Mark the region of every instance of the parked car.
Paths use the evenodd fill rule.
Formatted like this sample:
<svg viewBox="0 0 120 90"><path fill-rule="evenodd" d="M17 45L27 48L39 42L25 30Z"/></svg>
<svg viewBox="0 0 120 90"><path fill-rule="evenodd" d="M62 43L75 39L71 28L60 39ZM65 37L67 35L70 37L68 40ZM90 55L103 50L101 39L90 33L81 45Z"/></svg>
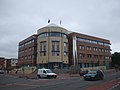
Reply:
<svg viewBox="0 0 120 90"><path fill-rule="evenodd" d="M102 71L98 70L92 70L94 71L90 71L82 77L84 77L84 80L103 80L104 76Z"/></svg>
<svg viewBox="0 0 120 90"><path fill-rule="evenodd" d="M37 74L38 78L56 78L57 76L57 74L53 73L50 69L46 69L44 68L42 69L38 69L38 70Z"/></svg>
<svg viewBox="0 0 120 90"><path fill-rule="evenodd" d="M4 70L0 70L0 74L4 74Z"/></svg>

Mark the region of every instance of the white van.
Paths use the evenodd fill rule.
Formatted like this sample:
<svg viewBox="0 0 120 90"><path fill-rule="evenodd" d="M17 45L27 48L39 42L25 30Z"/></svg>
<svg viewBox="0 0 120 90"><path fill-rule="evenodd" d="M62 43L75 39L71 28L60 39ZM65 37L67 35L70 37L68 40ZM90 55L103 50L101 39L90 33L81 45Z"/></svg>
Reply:
<svg viewBox="0 0 120 90"><path fill-rule="evenodd" d="M38 69L38 70L37 74L38 78L56 78L57 76L57 74L53 73L50 69L46 69L44 68L42 69Z"/></svg>

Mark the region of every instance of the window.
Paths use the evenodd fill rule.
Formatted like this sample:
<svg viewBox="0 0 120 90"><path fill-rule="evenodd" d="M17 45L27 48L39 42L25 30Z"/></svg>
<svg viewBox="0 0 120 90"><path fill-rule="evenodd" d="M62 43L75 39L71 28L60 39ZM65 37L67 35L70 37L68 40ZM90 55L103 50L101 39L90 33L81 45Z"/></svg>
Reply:
<svg viewBox="0 0 120 90"><path fill-rule="evenodd" d="M56 52L56 55L59 56L59 52Z"/></svg>
<svg viewBox="0 0 120 90"><path fill-rule="evenodd" d="M44 41L45 42L40 42L40 56L46 56L46 42Z"/></svg>
<svg viewBox="0 0 120 90"><path fill-rule="evenodd" d="M92 47L88 46L87 45L87 50L92 50Z"/></svg>
<svg viewBox="0 0 120 90"><path fill-rule="evenodd" d="M55 44L56 43L52 42L52 51L56 50L55 49Z"/></svg>
<svg viewBox="0 0 120 90"><path fill-rule="evenodd" d="M27 59L27 56L25 56L25 59Z"/></svg>
<svg viewBox="0 0 120 90"><path fill-rule="evenodd" d="M35 39L33 39L32 42L35 42Z"/></svg>
<svg viewBox="0 0 120 90"><path fill-rule="evenodd" d="M88 39L87 38L77 37L77 41L82 42L91 43L92 44L96 44L104 46L110 46L112 44L108 43L107 43L100 41Z"/></svg>
<svg viewBox="0 0 120 90"><path fill-rule="evenodd" d="M80 50L84 50L85 48L85 46L81 45L80 48Z"/></svg>
<svg viewBox="0 0 120 90"><path fill-rule="evenodd" d="M81 42L85 42L95 44L97 44L97 41L96 40L92 40L85 38L77 37L77 40Z"/></svg>
<svg viewBox="0 0 120 90"><path fill-rule="evenodd" d="M108 49L104 49L106 50L104 51L108 53L110 51Z"/></svg>
<svg viewBox="0 0 120 90"><path fill-rule="evenodd" d="M42 50L42 43L40 43L40 53Z"/></svg>
<svg viewBox="0 0 120 90"><path fill-rule="evenodd" d="M52 52L52 56L55 56L55 52Z"/></svg>
<svg viewBox="0 0 120 90"><path fill-rule="evenodd" d="M86 39L82 38L79 38L78 36L77 40L83 42L85 42Z"/></svg>
<svg viewBox="0 0 120 90"><path fill-rule="evenodd" d="M94 52L95 51L98 51L98 48L97 47L93 47Z"/></svg>
<svg viewBox="0 0 120 90"><path fill-rule="evenodd" d="M91 43L96 44L97 44L97 41L93 40L91 40Z"/></svg>
<svg viewBox="0 0 120 90"><path fill-rule="evenodd" d="M52 41L52 56L59 56L60 51L59 48L59 41Z"/></svg>
<svg viewBox="0 0 120 90"><path fill-rule="evenodd" d="M109 56L105 56L105 59L110 60L110 57Z"/></svg>
<svg viewBox="0 0 120 90"><path fill-rule="evenodd" d="M92 54L87 54L88 59L89 58L92 58Z"/></svg>
<svg viewBox="0 0 120 90"><path fill-rule="evenodd" d="M43 73L46 73L45 69L44 71L43 69Z"/></svg>
<svg viewBox="0 0 120 90"><path fill-rule="evenodd" d="M94 55L94 58L98 58L98 55Z"/></svg>
<svg viewBox="0 0 120 90"><path fill-rule="evenodd" d="M56 50L59 51L59 42L56 42Z"/></svg>
<svg viewBox="0 0 120 90"><path fill-rule="evenodd" d="M67 52L64 52L64 56L67 56Z"/></svg>
<svg viewBox="0 0 120 90"><path fill-rule="evenodd" d="M103 42L99 42L98 40L98 44L101 45L103 45Z"/></svg>
<svg viewBox="0 0 120 90"><path fill-rule="evenodd" d="M80 54L80 58L84 58L85 56L85 54L81 53Z"/></svg>
<svg viewBox="0 0 120 90"><path fill-rule="evenodd" d="M64 33L62 33L62 37L67 38L67 35Z"/></svg>
<svg viewBox="0 0 120 90"><path fill-rule="evenodd" d="M46 52L44 52L43 55L46 56Z"/></svg>
<svg viewBox="0 0 120 90"><path fill-rule="evenodd" d="M110 44L108 43L104 43L104 46L110 46Z"/></svg>
<svg viewBox="0 0 120 90"><path fill-rule="evenodd" d="M64 43L64 56L67 56L68 50L68 45L65 41Z"/></svg>
<svg viewBox="0 0 120 90"><path fill-rule="evenodd" d="M90 43L91 43L91 40L87 39L86 38L85 42Z"/></svg>
<svg viewBox="0 0 120 90"><path fill-rule="evenodd" d="M44 51L46 51L46 42L43 43L44 47Z"/></svg>
<svg viewBox="0 0 120 90"><path fill-rule="evenodd" d="M40 33L39 36L40 38L49 37L47 36L52 37L54 36L55 37L61 37L61 36L65 38L67 38L67 35L65 33L57 32L43 32L45 33Z"/></svg>
<svg viewBox="0 0 120 90"><path fill-rule="evenodd" d="M102 49L102 52L104 52L104 49Z"/></svg>
<svg viewBox="0 0 120 90"><path fill-rule="evenodd" d="M101 50L103 49L99 48L99 52L103 51Z"/></svg>

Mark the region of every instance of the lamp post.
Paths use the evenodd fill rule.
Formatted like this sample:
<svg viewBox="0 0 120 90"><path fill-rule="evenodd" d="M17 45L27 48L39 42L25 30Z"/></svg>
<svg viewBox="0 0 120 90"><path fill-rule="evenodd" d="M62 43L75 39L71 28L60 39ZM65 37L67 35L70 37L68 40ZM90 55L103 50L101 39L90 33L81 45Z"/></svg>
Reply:
<svg viewBox="0 0 120 90"><path fill-rule="evenodd" d="M23 63L22 72L23 70L23 75L24 77L24 73L25 69L24 70L25 61L26 57L25 59L25 51L24 49L24 54Z"/></svg>
<svg viewBox="0 0 120 90"><path fill-rule="evenodd" d="M44 68L44 64L42 60L42 68Z"/></svg>
<svg viewBox="0 0 120 90"><path fill-rule="evenodd" d="M103 44L103 66L106 66L105 59L105 53L104 42Z"/></svg>
<svg viewBox="0 0 120 90"><path fill-rule="evenodd" d="M24 77L24 67L22 68L23 74Z"/></svg>
<svg viewBox="0 0 120 90"><path fill-rule="evenodd" d="M99 66L99 59L97 59L97 66Z"/></svg>
<svg viewBox="0 0 120 90"><path fill-rule="evenodd" d="M91 64L93 70L93 60L91 58Z"/></svg>

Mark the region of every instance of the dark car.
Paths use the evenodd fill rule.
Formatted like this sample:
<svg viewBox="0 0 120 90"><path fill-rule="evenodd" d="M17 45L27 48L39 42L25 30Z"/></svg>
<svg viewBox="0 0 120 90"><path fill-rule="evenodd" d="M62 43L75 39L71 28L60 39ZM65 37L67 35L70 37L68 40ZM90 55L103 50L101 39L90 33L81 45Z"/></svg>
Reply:
<svg viewBox="0 0 120 90"><path fill-rule="evenodd" d="M103 80L104 76L102 71L98 70L93 70L95 71L90 71L82 77L84 77L84 80Z"/></svg>
<svg viewBox="0 0 120 90"><path fill-rule="evenodd" d="M4 70L0 70L0 74L4 74Z"/></svg>

